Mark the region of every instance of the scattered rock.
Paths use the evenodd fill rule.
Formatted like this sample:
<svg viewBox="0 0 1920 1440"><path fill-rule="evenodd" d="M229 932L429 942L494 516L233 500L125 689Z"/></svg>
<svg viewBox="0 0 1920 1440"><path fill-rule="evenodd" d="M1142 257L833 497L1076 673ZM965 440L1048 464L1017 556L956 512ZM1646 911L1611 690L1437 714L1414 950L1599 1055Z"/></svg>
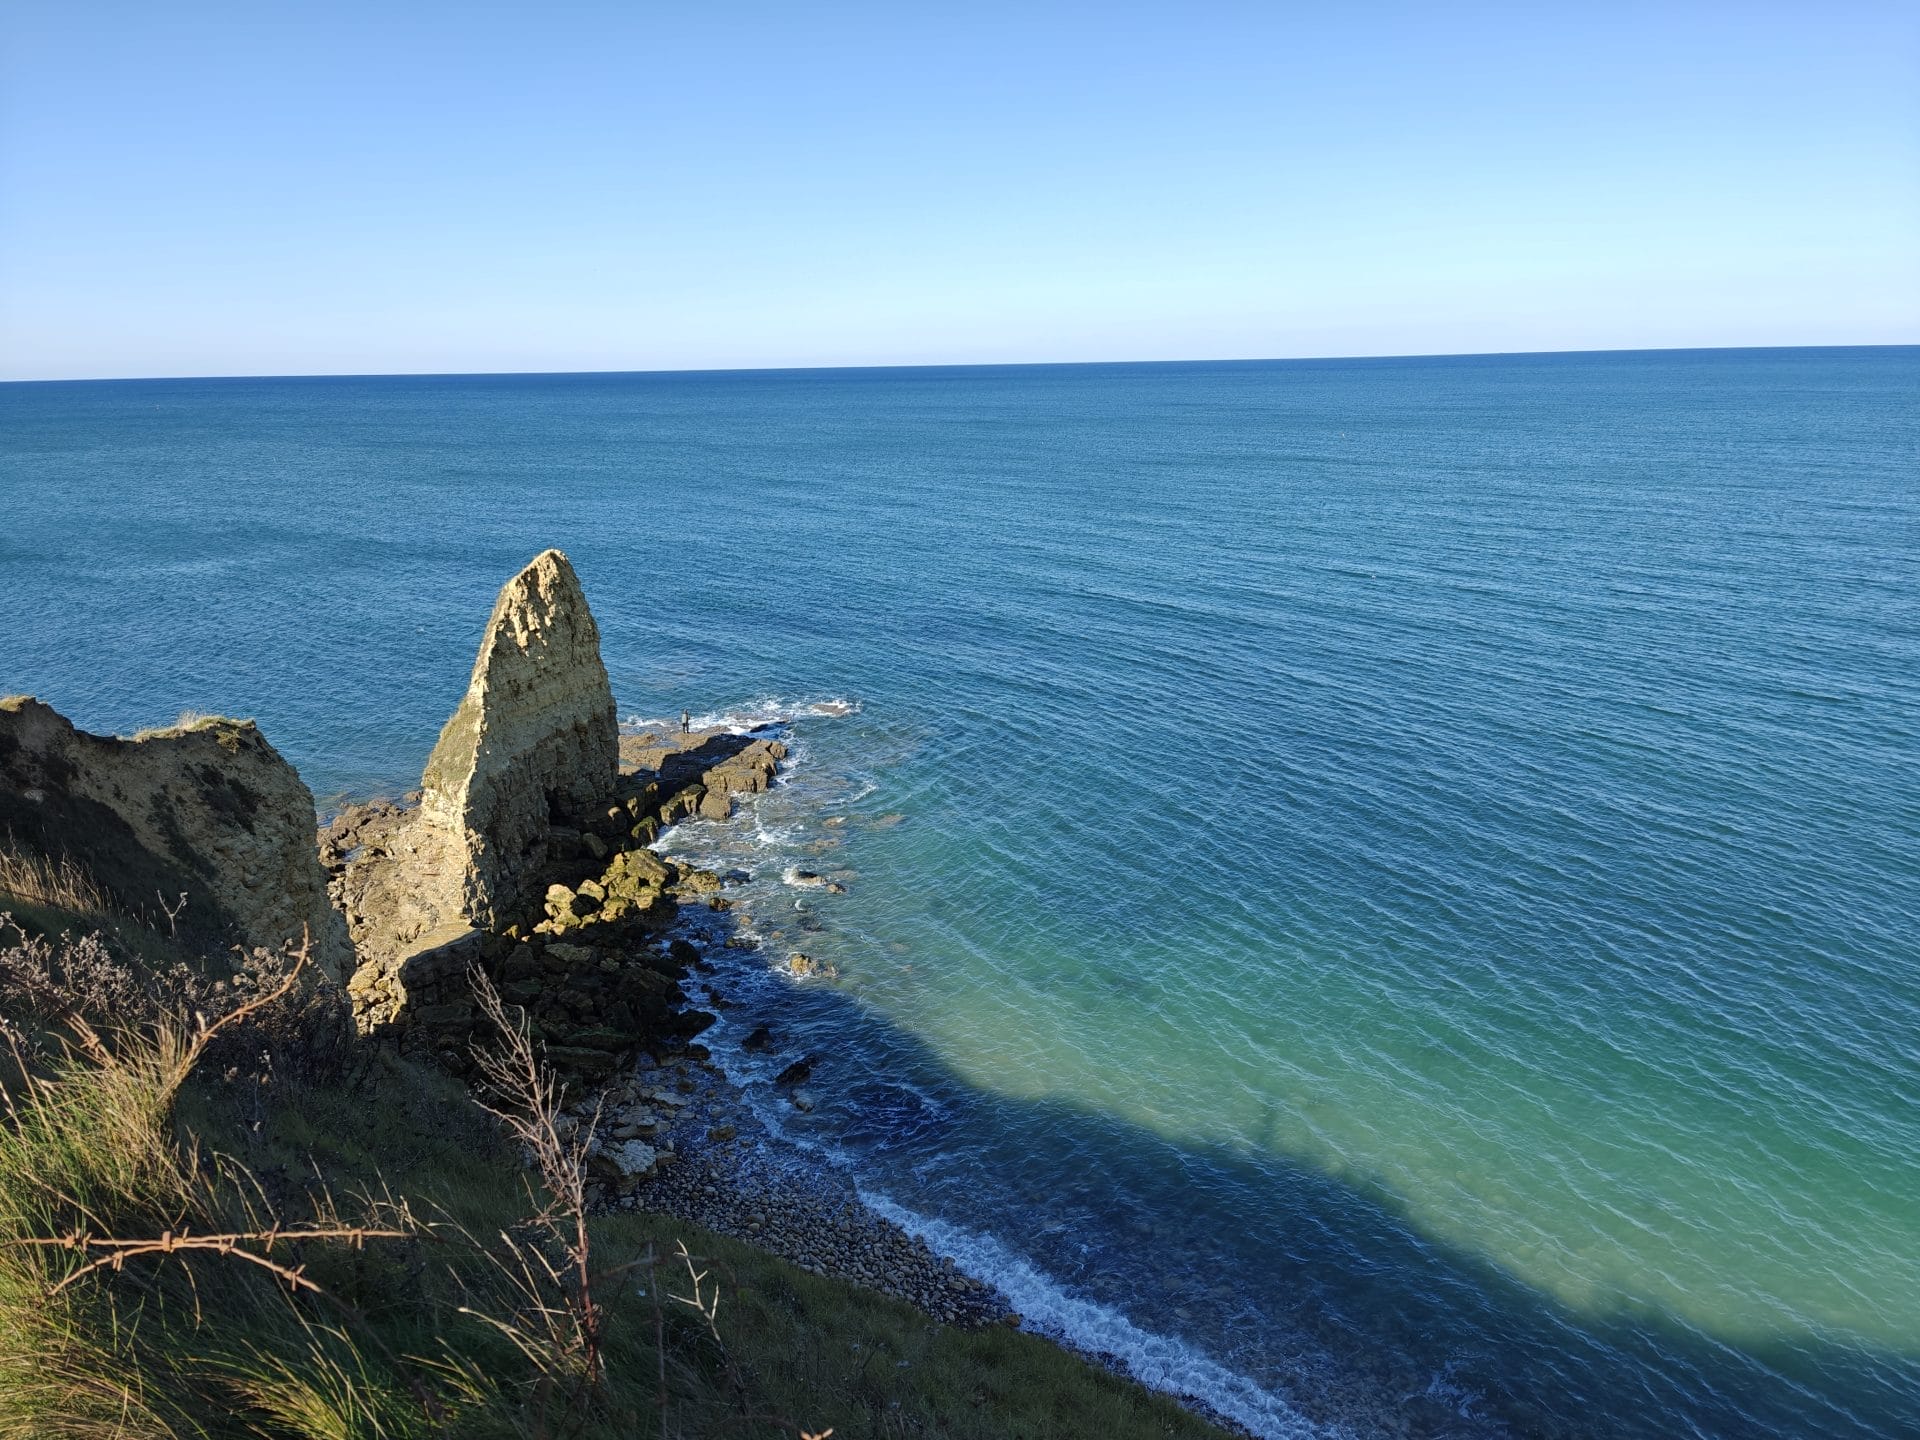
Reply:
<svg viewBox="0 0 1920 1440"><path fill-rule="evenodd" d="M651 1145L636 1139L629 1139L604 1147L600 1153L614 1169L625 1175L644 1175L652 1171L657 1161L658 1151Z"/></svg>

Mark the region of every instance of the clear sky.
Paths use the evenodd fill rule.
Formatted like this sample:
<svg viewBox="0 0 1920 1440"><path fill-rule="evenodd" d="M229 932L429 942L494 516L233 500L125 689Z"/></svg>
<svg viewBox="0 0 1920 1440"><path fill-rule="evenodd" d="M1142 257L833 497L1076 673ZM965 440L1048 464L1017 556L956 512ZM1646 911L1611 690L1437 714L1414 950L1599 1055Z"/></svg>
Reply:
<svg viewBox="0 0 1920 1440"><path fill-rule="evenodd" d="M0 377L673 368L1275 356L1920 341L1920 5L1849 0L1531 3L914 3L489 0L14 0L0 11Z"/></svg>

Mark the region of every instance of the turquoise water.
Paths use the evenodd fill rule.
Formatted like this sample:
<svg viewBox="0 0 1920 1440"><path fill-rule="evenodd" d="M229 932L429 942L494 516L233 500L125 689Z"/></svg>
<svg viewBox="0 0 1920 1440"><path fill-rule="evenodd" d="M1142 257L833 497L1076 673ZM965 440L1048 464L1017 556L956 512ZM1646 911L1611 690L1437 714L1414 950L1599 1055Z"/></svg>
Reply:
<svg viewBox="0 0 1920 1440"><path fill-rule="evenodd" d="M836 965L839 979L796 985L736 963L716 1044L745 1081L761 1073L728 1042L768 1019L788 1049L819 1052L819 1110L781 1123L915 1226L1006 1285L1029 1317L1274 1434L1856 1436L1920 1433L1920 442L1920 350L1883 349L681 375L0 385L0 690L32 690L92 728L130 730L189 708L252 713L324 798L409 784L461 689L494 589L543 545L570 552L599 615L616 696L632 717L856 704L853 715L801 717L792 781L731 827L693 827L673 843L748 864L743 924ZM845 896L782 885L794 864L844 876Z"/></svg>

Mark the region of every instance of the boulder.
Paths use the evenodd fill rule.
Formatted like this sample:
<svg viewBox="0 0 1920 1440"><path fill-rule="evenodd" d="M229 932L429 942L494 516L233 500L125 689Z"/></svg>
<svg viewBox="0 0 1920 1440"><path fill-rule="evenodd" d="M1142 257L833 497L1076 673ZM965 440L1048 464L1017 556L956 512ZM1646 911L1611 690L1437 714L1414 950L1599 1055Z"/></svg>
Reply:
<svg viewBox="0 0 1920 1440"><path fill-rule="evenodd" d="M345 925L328 903L326 878L315 847L315 805L307 785L250 720L203 718L125 738L90 734L33 697L0 698L0 837L54 862L67 859L87 873L113 906L205 948L276 947L308 935L319 970L338 981L350 974L354 956Z"/></svg>
<svg viewBox="0 0 1920 1440"><path fill-rule="evenodd" d="M820 1057L816 1055L807 1055L784 1068L774 1079L773 1085L783 1088L805 1084L811 1077L814 1068Z"/></svg>
<svg viewBox="0 0 1920 1440"><path fill-rule="evenodd" d="M657 1151L654 1147L638 1139L626 1139L604 1147L600 1152L609 1167L621 1175L646 1175L651 1173L657 1161Z"/></svg>

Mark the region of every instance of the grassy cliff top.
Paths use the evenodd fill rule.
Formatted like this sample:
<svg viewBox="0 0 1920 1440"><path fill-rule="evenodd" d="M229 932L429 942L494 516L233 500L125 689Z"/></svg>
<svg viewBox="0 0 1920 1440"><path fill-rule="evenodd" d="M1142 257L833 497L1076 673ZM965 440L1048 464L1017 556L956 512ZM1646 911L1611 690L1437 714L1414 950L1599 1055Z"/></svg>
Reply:
<svg viewBox="0 0 1920 1440"><path fill-rule="evenodd" d="M1205 1437L1221 1433L1175 1406L1040 1339L1002 1326L972 1331L942 1324L899 1301L804 1270L737 1242L646 1213L596 1216L579 1223L459 1082L358 1042L327 989L280 988L272 967L196 996L203 1014L227 1014L205 1035L158 1004L140 1025L95 1032L52 1013L96 993L122 1009L151 966L94 942L38 939L0 932L0 1015L13 1015L12 1061L0 1061L10 1105L0 1115L0 1435L223 1437L657 1436L760 1435L859 1437ZM592 1355L581 1345L581 1274L591 1274ZM19 1020L37 1004L39 1029Z"/></svg>

